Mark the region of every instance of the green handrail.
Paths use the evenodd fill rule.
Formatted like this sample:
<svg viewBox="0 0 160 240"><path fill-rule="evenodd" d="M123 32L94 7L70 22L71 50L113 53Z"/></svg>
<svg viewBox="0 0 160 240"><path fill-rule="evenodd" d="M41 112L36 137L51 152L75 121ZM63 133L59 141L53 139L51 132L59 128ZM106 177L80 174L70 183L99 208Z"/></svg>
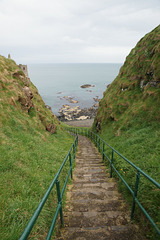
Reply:
<svg viewBox="0 0 160 240"><path fill-rule="evenodd" d="M133 200L131 212L131 219L133 218L135 209L135 204L137 203L141 210L145 215L152 225L156 230L159 236L160 236L160 230L157 225L139 201L137 196L140 177L142 175L146 178L159 189L160 189L160 184L144 172L134 164L112 147L107 143L100 137L95 133L87 129L84 129L67 127L66 129L76 134L77 135L78 134L83 135L89 138L93 141L95 145L102 154L103 158L104 161L105 157L109 162L111 167L110 176L111 178L112 176L113 169L126 186L131 193L133 197ZM124 179L122 175L120 174L116 168L113 159L114 161L114 153L118 154L118 155L128 163L135 169L137 173L136 175L136 179L134 191L131 188L128 184ZM109 158L105 152L105 148L106 144L112 151L112 154L111 159Z"/></svg>
<svg viewBox="0 0 160 240"><path fill-rule="evenodd" d="M50 193L56 183L57 194L58 200L56 211L50 228L46 239L49 240L51 237L58 215L59 211L60 212L60 216L61 224L63 224L63 219L62 204L62 200L65 189L70 175L71 173L71 179L72 177L72 165L75 158L75 154L78 142L78 136L76 136L74 141L71 147L62 164L55 176L49 187L41 201L36 210L32 216L26 227L21 236L19 240L26 240L30 233L44 205L50 194ZM60 174L64 166L68 159L69 157L70 166L65 182L62 189L62 192L60 192L59 177ZM73 154L72 152L73 150Z"/></svg>

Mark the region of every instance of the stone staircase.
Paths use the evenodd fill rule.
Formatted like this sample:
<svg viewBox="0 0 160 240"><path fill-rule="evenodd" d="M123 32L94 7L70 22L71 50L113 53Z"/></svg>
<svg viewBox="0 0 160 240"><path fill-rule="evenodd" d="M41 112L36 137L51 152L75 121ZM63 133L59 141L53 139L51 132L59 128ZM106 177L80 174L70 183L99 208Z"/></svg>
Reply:
<svg viewBox="0 0 160 240"><path fill-rule="evenodd" d="M106 168L98 151L89 139L81 136L79 136L78 152L76 159L76 167L73 176L73 183L69 187L67 194L67 199L66 210L64 213L64 219L65 227L61 229L60 234L55 238L58 240L121 240L135 240L146 239L141 236L138 230L138 227L129 223L130 217L130 213L120 193L118 193L115 180L110 178L106 172Z"/></svg>

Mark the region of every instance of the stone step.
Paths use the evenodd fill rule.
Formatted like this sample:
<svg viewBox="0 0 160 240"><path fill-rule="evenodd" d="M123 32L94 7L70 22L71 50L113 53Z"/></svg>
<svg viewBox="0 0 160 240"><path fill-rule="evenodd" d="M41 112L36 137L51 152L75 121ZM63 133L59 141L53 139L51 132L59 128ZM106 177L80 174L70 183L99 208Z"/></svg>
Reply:
<svg viewBox="0 0 160 240"><path fill-rule="evenodd" d="M69 192L70 197L75 200L78 199L102 199L100 200L111 199L116 200L117 198L117 200L121 199L120 195L116 192L118 191L106 191L106 193L102 192L92 191L86 192L88 191L83 191L77 192L79 191L74 191L70 193Z"/></svg>
<svg viewBox="0 0 160 240"><path fill-rule="evenodd" d="M85 178L82 177L76 178L76 176L74 176L74 182L75 180L77 184L81 184L79 183L83 184L88 183L88 184L93 183L97 183L95 184L100 183L104 183L105 179L106 178L100 178L98 179L95 175L94 178L90 178L92 177L88 178L87 177ZM115 180L114 179L111 179L107 180L107 182L115 182Z"/></svg>
<svg viewBox="0 0 160 240"><path fill-rule="evenodd" d="M105 173L103 174L98 174L94 173L96 174L84 174L86 175L76 174L74 176L74 180L77 182L85 182L83 183L87 182L85 183L89 182L87 183L94 182L104 182L106 178L106 174Z"/></svg>
<svg viewBox="0 0 160 240"><path fill-rule="evenodd" d="M119 199L118 198L118 202L117 199L107 199L103 200L95 199L92 200L88 199L80 199L76 200L70 200L70 205L68 205L66 209L68 211L66 212L77 211L77 210L80 212L90 212L95 211L99 212L110 211L118 210L116 211L126 211L128 210L123 200Z"/></svg>
<svg viewBox="0 0 160 240"><path fill-rule="evenodd" d="M103 189L108 190L112 191L110 190L117 190L116 187L116 183L114 182L107 182L99 183L101 182L97 183L81 183L75 182L74 185L70 185L68 188L69 191L74 190L72 191L79 189L77 190L82 189L97 189L97 190L102 188Z"/></svg>
<svg viewBox="0 0 160 240"><path fill-rule="evenodd" d="M78 168L85 167L99 167L97 166L102 167L104 167L104 164L101 162L95 163L97 162L91 163L88 165L88 163L83 163L81 162L77 163L76 161L76 168L80 167Z"/></svg>
<svg viewBox="0 0 160 240"><path fill-rule="evenodd" d="M93 159L94 158L89 158L85 157L83 160L80 158L78 158L76 162L77 164L80 163L84 163L88 164L88 167L91 163L95 164L93 163L102 163L102 160L97 158Z"/></svg>
<svg viewBox="0 0 160 240"><path fill-rule="evenodd" d="M60 237L56 238L58 240L128 240L145 240L138 233L136 226L129 224L130 218L130 212L128 212L128 208L121 195L117 190L115 179L110 178L110 174L107 170L98 151L88 139L80 136L79 143L78 152L76 156L76 161L72 184L68 187L65 211L63 211L65 228L61 230Z"/></svg>
<svg viewBox="0 0 160 240"><path fill-rule="evenodd" d="M90 174L95 173L106 173L105 169L101 167L86 167L88 166L80 168L77 166L75 172L74 170L74 174L80 173L81 175L87 173L92 173Z"/></svg>
<svg viewBox="0 0 160 240"><path fill-rule="evenodd" d="M76 227L69 227L66 232L62 233L60 237L56 240L143 240L143 238L139 235L138 231L139 230L135 228L135 226L130 225L126 225L116 226L112 225L114 226L109 226L89 227L84 228Z"/></svg>
<svg viewBox="0 0 160 240"><path fill-rule="evenodd" d="M68 226L71 227L99 227L103 225L109 226L114 225L123 225L128 224L129 220L129 218L127 218L125 213L120 211L110 211L98 212L94 211L88 212L77 212L71 211L73 212L68 212L67 217L64 216L64 221L66 217L67 218Z"/></svg>

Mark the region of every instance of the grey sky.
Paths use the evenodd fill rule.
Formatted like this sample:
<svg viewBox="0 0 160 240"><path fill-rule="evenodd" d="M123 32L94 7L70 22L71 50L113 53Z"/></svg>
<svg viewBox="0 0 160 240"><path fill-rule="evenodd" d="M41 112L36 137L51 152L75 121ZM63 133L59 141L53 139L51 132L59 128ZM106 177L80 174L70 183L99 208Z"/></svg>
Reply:
<svg viewBox="0 0 160 240"><path fill-rule="evenodd" d="M160 0L72 0L0 0L0 27L1 31L0 44L0 55L7 56L9 52L12 58L18 63L40 63L83 62L123 62L130 51L143 36L160 24Z"/></svg>

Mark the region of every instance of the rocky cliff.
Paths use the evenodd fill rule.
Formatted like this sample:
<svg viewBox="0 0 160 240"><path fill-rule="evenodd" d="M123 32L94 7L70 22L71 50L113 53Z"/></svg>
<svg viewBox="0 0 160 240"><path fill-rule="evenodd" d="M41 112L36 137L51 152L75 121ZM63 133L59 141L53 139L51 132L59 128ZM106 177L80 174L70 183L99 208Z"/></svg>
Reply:
<svg viewBox="0 0 160 240"><path fill-rule="evenodd" d="M8 119L8 120L15 116L16 111L17 113L17 122L18 120L18 113L19 111L27 117L30 118L34 118L33 124L37 123L37 127L45 129L53 133L55 132L56 126L60 123L54 115L46 106L38 92L37 88L34 86L30 80L16 64L13 60L0 56L0 87L1 93L0 97L1 107L1 115L3 120ZM12 114L13 111L13 116Z"/></svg>
<svg viewBox="0 0 160 240"><path fill-rule="evenodd" d="M139 118L143 118L144 120L151 121L157 120L160 121L160 110L159 106L160 94L160 24L159 26L142 38L137 44L135 48L131 50L130 54L128 55L124 64L121 68L119 73L116 78L104 93L104 96L100 103L95 122L101 122L101 126L111 121L117 122L117 126L120 127L125 124L129 124L130 120L135 117Z"/></svg>

